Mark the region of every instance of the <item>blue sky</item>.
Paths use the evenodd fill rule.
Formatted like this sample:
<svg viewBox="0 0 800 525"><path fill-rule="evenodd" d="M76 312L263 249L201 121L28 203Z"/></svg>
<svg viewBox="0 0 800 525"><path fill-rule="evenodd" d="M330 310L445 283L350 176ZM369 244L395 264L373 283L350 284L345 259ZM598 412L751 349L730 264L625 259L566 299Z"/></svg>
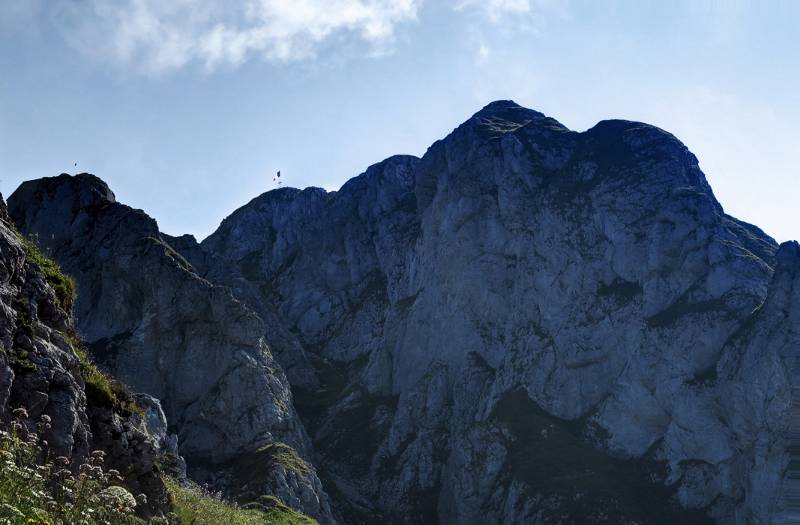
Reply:
<svg viewBox="0 0 800 525"><path fill-rule="evenodd" d="M797 37L800 1L745 2L740 0L632 1L454 0L118 0L3 0L0 6L0 188L6 196L23 180L75 170L93 172L107 181L121 201L148 211L166 233L207 236L226 215L258 194L273 188L272 173L281 168L288 186L336 188L368 166L398 152L422 155L427 147L491 100L508 98L552 116L574 130L585 130L604 118L643 120L673 132L693 150L726 212L756 224L781 241L800 237L798 206L800 175L794 155L800 152L800 41Z"/></svg>

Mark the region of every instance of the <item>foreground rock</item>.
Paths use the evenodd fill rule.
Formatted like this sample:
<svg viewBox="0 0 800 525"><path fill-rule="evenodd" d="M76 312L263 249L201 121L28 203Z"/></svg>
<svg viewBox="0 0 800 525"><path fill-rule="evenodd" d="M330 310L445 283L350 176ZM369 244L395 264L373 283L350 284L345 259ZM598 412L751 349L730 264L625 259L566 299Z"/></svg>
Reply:
<svg viewBox="0 0 800 525"><path fill-rule="evenodd" d="M137 508L142 517L165 514L169 509L166 489L156 473L156 464L163 456L156 440L149 432L130 395L120 389L110 395L90 380L84 381L84 368L75 347L76 341L72 334L71 295L59 285L65 284L53 273L46 273L31 254L11 225L5 211L5 204L0 198L0 427L7 430L14 409L25 409L27 417L23 422L29 432L34 432L42 416L49 416L50 426L42 437L47 443L45 450L50 458L67 457L76 468L95 450L105 451L105 467L119 471L123 477L123 484L134 494L145 493L148 503Z"/></svg>
<svg viewBox="0 0 800 525"><path fill-rule="evenodd" d="M307 458L310 454L309 440L295 412L287 380L264 341L265 328L258 316L232 297L230 292L198 276L189 263L165 241L153 220L142 212L118 203L105 182L86 174L73 177L65 175L24 183L9 199L10 214L23 232L32 237L78 281L79 297L75 306L78 329L99 362L134 389L158 398L175 433L191 476L237 495L241 485L232 468L237 459L280 441ZM280 487L292 506L327 523L333 521L327 498L312 467ZM269 479L271 463L249 465ZM276 488L277 482L265 483L263 495Z"/></svg>

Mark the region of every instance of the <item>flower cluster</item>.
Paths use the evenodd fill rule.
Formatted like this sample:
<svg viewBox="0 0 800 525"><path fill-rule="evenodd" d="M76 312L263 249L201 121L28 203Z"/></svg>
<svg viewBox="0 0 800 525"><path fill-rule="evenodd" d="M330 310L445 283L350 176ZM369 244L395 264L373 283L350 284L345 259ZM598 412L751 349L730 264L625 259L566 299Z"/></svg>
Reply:
<svg viewBox="0 0 800 525"><path fill-rule="evenodd" d="M143 494L136 499L128 490L114 483L122 482L119 472L112 469L104 470L104 452L95 450L85 462L72 469L70 460L65 457L47 458L46 453L47 443L40 438L50 427L50 417L42 416L35 431L29 430L25 423L28 418L26 411L20 408L13 412L14 418L8 431L0 431L0 525L76 525L137 524L144 523L135 516L136 506L147 502Z"/></svg>

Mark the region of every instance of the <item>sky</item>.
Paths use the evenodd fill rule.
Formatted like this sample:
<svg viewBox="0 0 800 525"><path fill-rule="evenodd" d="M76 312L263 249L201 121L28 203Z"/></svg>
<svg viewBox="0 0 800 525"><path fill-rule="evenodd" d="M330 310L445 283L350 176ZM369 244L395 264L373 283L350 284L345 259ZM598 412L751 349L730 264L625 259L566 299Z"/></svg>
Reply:
<svg viewBox="0 0 800 525"><path fill-rule="evenodd" d="M22 181L67 172L91 172L106 180L121 202L146 210L168 234L192 233L200 240L212 232L226 215L256 196L275 187L271 177L279 169L287 186L335 189L373 164L393 154L423 155L428 147L493 99L509 99L552 116L573 130L584 131L603 119L618 118L648 122L673 133L693 151L726 212L759 226L779 241L800 238L800 169L794 155L800 152L800 41L797 37L800 1L691 0L565 1L533 0L230 0L0 0L0 190L7 197Z"/></svg>

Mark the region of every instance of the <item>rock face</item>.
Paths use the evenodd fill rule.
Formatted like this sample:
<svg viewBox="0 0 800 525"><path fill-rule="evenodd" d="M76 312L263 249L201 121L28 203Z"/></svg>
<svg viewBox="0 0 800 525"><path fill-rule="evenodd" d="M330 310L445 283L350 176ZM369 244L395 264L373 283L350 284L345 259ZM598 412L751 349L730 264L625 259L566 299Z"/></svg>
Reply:
<svg viewBox="0 0 800 525"><path fill-rule="evenodd" d="M484 108L420 158L393 156L336 191L281 189L264 194L235 212L193 253L204 276L230 285L236 295L262 313L273 310L303 348L290 359L312 364L320 388L296 388L298 409L307 422L325 473L352 521L382 516L401 522L548 523L566 514L573 523L607 518L611 522L666 523L715 520L721 523L765 522L777 511L775 495L786 458L782 447L788 407L784 353L797 347L775 341L742 342L744 327L759 325L770 302L786 285L772 282L777 244L760 230L726 215L706 182L694 156L671 134L641 123L608 120L580 134L541 114L501 100ZM728 369L746 357L771 365ZM789 319L783 319L770 333L788 334Z"/></svg>
<svg viewBox="0 0 800 525"><path fill-rule="evenodd" d="M181 452L186 458L189 474L199 480L223 485L235 496L239 484L229 474L233 460L271 443L284 442L306 457L311 453L308 438L295 412L287 379L264 341L265 328L259 317L232 296L230 291L199 277L188 263L160 234L155 221L139 210L117 203L109 187L97 177L85 174L73 177L66 175L24 183L8 201L11 216L22 231L32 237L78 281L77 327L98 361L135 390L157 397L179 440ZM285 487L303 511L325 522L332 522L328 500L312 468L301 475L303 483Z"/></svg>
<svg viewBox="0 0 800 525"><path fill-rule="evenodd" d="M784 509L785 500L781 497L774 508L776 496L789 496L790 483L782 484L782 476L787 480L789 459L788 435L792 405L798 403L797 391L800 386L800 286L800 245L796 242L788 242L781 245L776 257L775 269L766 299L740 327L727 345L717 367L717 380L722 390L715 400L719 406L719 414L725 414L727 426L735 429L731 445L738 456L723 466L724 480L735 480L741 470L749 473L749 478L740 493L746 508L751 508L755 519L768 523L767 517L773 516L773 523L782 523L777 517ZM707 489L700 484L705 466L701 466L691 485L686 490L690 497L696 497L697 492L708 498Z"/></svg>
<svg viewBox="0 0 800 525"><path fill-rule="evenodd" d="M233 213L201 244L189 236L165 237L145 215L115 203L106 185L88 176L48 178L22 186L9 202L12 215L24 231L36 234L85 289L78 304L79 326L101 357L139 389L161 398L190 462L229 453L222 473L252 497L266 486L301 508L323 491L307 460L313 462L345 523L768 523L782 512L782 478L787 466L786 439L800 338L800 255L797 244L778 245L762 231L725 214L690 151L672 135L642 123L605 120L584 133L571 132L552 118L503 100L485 107L419 158L398 155L375 165L337 191L283 188L263 194ZM234 381L207 380L227 369L263 371ZM248 369L235 364L240 353L257 363ZM242 422L241 406L254 407L256 416ZM247 472L250 464L268 465L261 473ZM309 444L292 402L311 436ZM266 388L253 377L271 377ZM280 362L295 392L291 397ZM267 337L276 363L260 338Z"/></svg>
<svg viewBox="0 0 800 525"><path fill-rule="evenodd" d="M52 457L63 456L70 459L74 466L80 465L93 450L103 450L106 454L105 465L124 474L123 482L134 494L145 493L148 501L147 507L138 509L143 518L168 511L168 498L165 487L155 472L155 463L161 456L158 444L148 430L143 418L134 412L109 404L106 399L91 394L91 385L84 384L79 359L73 344L69 298L57 292L58 286L31 256L20 238L10 225L4 202L0 195L0 426L7 427L13 410L21 407L27 412L26 427L33 432L42 415L50 418L51 426L42 437L47 443L47 453Z"/></svg>

